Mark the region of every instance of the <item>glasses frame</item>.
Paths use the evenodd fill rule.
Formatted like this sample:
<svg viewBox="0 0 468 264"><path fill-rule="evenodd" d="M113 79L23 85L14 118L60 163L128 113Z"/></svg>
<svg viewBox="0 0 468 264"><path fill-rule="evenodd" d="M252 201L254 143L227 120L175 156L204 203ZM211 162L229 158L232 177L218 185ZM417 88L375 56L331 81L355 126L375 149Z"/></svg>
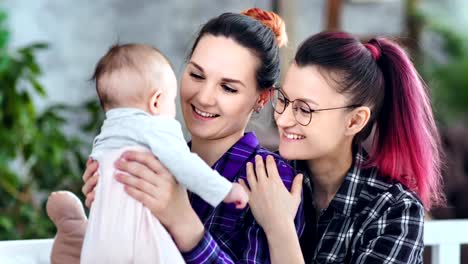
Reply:
<svg viewBox="0 0 468 264"><path fill-rule="evenodd" d="M308 103L303 100L299 99L291 100L287 97L284 91L283 92L281 88L276 88L272 89L273 94L272 97L273 99L275 96L275 92L279 93L283 96L285 100L284 107L282 111L278 111L276 108L274 100L271 100L271 104L275 112L282 115L291 103L291 107L297 100L297 102L301 102L307 106L309 108L310 112L309 119L307 123L303 124L299 122L296 116L296 112L293 108L293 114L295 119L297 123L303 126L307 126L311 123L313 113L317 112L333 110L341 109L354 108L362 106L357 104L339 107L326 108L316 109L312 109L309 105Z"/></svg>

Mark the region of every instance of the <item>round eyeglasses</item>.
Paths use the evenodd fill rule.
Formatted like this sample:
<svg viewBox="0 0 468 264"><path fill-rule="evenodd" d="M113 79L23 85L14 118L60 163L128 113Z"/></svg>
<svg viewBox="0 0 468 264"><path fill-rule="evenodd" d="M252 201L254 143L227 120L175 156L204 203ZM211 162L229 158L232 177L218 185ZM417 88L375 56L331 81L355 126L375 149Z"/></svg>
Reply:
<svg viewBox="0 0 468 264"><path fill-rule="evenodd" d="M358 107L361 105L351 105L347 106L330 108L316 109L312 109L306 101L300 99L292 100L288 99L284 92L279 88L274 88L273 93L272 100L271 100L273 108L278 114L283 114L290 103L292 105L293 113L295 119L300 125L305 126L309 125L311 121L313 112L316 112L332 110Z"/></svg>

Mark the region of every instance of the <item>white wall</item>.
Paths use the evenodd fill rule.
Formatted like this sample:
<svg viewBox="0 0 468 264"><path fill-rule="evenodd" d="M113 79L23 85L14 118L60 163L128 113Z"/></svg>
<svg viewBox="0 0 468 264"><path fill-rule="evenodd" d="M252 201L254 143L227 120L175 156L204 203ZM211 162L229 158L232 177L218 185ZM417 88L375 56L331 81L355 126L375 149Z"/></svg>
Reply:
<svg viewBox="0 0 468 264"><path fill-rule="evenodd" d="M41 80L50 95L48 101L37 100L40 107L51 102L62 102L77 104L96 95L94 89L88 80L99 57L103 55L110 45L116 42L143 42L157 46L172 60L179 76L183 68L184 58L199 27L210 18L227 11L238 12L248 7L255 6L270 9L270 0L247 1L229 0L173 0L169 1L155 0L86 0L82 1L62 0L4 0L3 4L9 12L13 46L23 45L36 41L44 41L51 44L50 49L39 54L39 61L45 73ZM345 1L342 20L343 30L362 35L382 33L388 35L398 35L403 29L404 0L387 1L380 3L354 4L358 1ZM294 50L301 41L312 34L321 31L324 27L325 0L296 0L297 4L296 42L290 44L288 48ZM254 119L254 128L258 129L265 126L264 117ZM455 6L460 5L464 0L447 0Z"/></svg>

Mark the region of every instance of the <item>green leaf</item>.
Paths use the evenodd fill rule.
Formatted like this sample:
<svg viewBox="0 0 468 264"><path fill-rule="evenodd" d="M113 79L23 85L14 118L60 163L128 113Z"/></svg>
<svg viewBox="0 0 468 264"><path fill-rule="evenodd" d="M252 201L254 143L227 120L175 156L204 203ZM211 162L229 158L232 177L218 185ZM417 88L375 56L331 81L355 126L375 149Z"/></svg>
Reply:
<svg viewBox="0 0 468 264"><path fill-rule="evenodd" d="M2 49L6 49L8 41L9 41L10 37L10 33L8 31L0 29L0 50Z"/></svg>
<svg viewBox="0 0 468 264"><path fill-rule="evenodd" d="M32 50L45 49L49 48L49 44L44 42L37 42L39 43L34 43L27 46L25 47Z"/></svg>
<svg viewBox="0 0 468 264"><path fill-rule="evenodd" d="M27 66L27 67L31 72L33 76L39 76L37 75L41 74L41 70L39 66L35 61L36 60L32 58L32 59L30 62L29 60L26 66Z"/></svg>
<svg viewBox="0 0 468 264"><path fill-rule="evenodd" d="M0 75L1 77L3 73L7 71L9 66L10 66L10 58L7 56L0 56Z"/></svg>
<svg viewBox="0 0 468 264"><path fill-rule="evenodd" d="M46 96L46 92L42 85L38 82L36 78L29 76L28 79L30 83L33 87L34 89L40 96L44 97Z"/></svg>
<svg viewBox="0 0 468 264"><path fill-rule="evenodd" d="M0 217L0 229L9 230L13 228L14 226L14 225L11 219L8 218L4 216Z"/></svg>
<svg viewBox="0 0 468 264"><path fill-rule="evenodd" d="M0 25L4 23L2 22L5 22L7 18L7 13L5 11L0 9Z"/></svg>
<svg viewBox="0 0 468 264"><path fill-rule="evenodd" d="M31 204L22 204L20 207L20 213L21 217L26 218L28 220L32 220L30 219L34 218L34 209Z"/></svg>

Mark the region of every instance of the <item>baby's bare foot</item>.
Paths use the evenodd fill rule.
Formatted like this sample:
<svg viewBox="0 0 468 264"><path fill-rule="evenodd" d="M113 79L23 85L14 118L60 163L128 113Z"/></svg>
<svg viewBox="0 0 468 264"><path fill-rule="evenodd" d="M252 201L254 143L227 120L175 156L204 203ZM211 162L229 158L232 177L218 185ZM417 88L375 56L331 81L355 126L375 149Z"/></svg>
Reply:
<svg viewBox="0 0 468 264"><path fill-rule="evenodd" d="M86 220L86 218L84 210L80 200L72 193L68 191L60 191L51 193L48 199L46 208L48 214L50 218L57 226L57 227L61 227L62 221L75 220Z"/></svg>
<svg viewBox="0 0 468 264"><path fill-rule="evenodd" d="M86 229L87 221L85 213L81 202L73 193L66 191L59 191L51 194L48 199L46 207L47 213L49 217L54 223L57 229L57 234L54 241L51 256L51 263L69 263L71 264L80 262L81 249Z"/></svg>

